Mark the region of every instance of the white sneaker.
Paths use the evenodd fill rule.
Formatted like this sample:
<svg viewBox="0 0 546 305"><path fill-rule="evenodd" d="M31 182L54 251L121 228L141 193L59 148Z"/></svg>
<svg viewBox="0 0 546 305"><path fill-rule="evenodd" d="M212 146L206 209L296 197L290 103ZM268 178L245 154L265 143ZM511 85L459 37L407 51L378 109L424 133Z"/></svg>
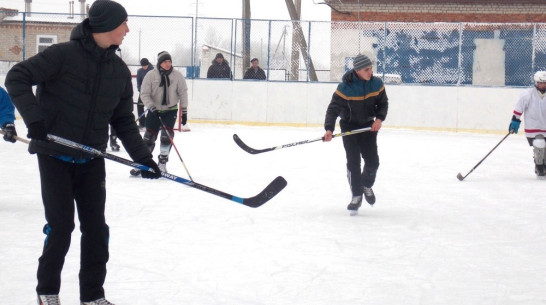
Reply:
<svg viewBox="0 0 546 305"><path fill-rule="evenodd" d="M189 124L184 124L186 125L182 125L181 130L183 132L187 132L191 131L190 126L189 128Z"/></svg>
<svg viewBox="0 0 546 305"><path fill-rule="evenodd" d="M89 302L81 302L81 305L114 305L114 304L108 301L104 298L102 298Z"/></svg>
<svg viewBox="0 0 546 305"><path fill-rule="evenodd" d="M58 295L38 295L38 305L60 305L60 300Z"/></svg>

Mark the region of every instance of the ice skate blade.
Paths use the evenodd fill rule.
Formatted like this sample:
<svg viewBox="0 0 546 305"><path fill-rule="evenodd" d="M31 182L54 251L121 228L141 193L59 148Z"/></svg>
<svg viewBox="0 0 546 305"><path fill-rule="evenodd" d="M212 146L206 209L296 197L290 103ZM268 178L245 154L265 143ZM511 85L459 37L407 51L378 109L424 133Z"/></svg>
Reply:
<svg viewBox="0 0 546 305"><path fill-rule="evenodd" d="M349 213L350 211L350 216L357 216L358 214L358 210L350 210Z"/></svg>
<svg viewBox="0 0 546 305"><path fill-rule="evenodd" d="M537 176L539 175L536 176L537 180L546 180L546 176Z"/></svg>

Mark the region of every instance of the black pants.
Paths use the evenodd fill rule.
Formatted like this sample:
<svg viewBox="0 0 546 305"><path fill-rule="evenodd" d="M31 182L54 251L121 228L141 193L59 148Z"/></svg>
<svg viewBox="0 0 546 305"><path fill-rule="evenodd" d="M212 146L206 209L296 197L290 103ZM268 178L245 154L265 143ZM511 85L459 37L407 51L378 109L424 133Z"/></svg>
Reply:
<svg viewBox="0 0 546 305"><path fill-rule="evenodd" d="M368 187L372 187L375 181L377 170L379 166L379 159L377 147L377 132L372 132L370 131L351 135L343 137L343 142L346 153L347 165L347 175L353 196L358 196L363 194L363 186ZM361 158L364 158L364 165L363 170L361 167Z"/></svg>
<svg viewBox="0 0 546 305"><path fill-rule="evenodd" d="M178 109L173 109L175 110L170 110L156 113L148 112L147 114L146 127L146 131L144 135L143 139L145 143L149 148L152 153L155 146L155 142L157 138L159 132L161 129L160 144L160 155L168 156L172 145L170 141L169 136L174 139L174 133L173 129L176 122L177 117L178 113ZM167 129L165 129L161 123L162 121ZM161 117L161 122L159 118L159 117Z"/></svg>
<svg viewBox="0 0 546 305"><path fill-rule="evenodd" d="M103 158L97 158L83 164L76 164L59 160L53 157L38 154L38 160L41 182L42 197L47 224L44 226L45 240L42 254L40 258L37 275L38 283L36 290L39 295L59 294L61 284L61 273L66 255L69 249L71 241L71 234L75 226L74 221L75 207L77 208L81 234L81 248L79 280L81 301L90 301L104 297L103 286L106 274L106 264L109 258L108 245L109 229L106 223L104 214L106 193L105 188L105 167Z"/></svg>
<svg viewBox="0 0 546 305"><path fill-rule="evenodd" d="M137 106L137 111L139 119L139 127L146 127L146 116L141 114L145 113L144 112L144 106L142 101L140 95L139 96Z"/></svg>

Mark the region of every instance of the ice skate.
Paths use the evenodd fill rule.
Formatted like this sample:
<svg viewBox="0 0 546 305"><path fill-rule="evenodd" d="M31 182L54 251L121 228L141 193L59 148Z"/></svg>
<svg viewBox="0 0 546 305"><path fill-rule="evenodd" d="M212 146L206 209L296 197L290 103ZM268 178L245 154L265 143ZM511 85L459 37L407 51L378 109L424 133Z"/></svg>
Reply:
<svg viewBox="0 0 546 305"><path fill-rule="evenodd" d="M101 298L94 301L88 302L81 302L81 305L114 305L114 304L108 301L104 298Z"/></svg>
<svg viewBox="0 0 546 305"><path fill-rule="evenodd" d="M537 179L541 180L545 180L546 178L546 172L545 165L535 165L535 173L537 177Z"/></svg>
<svg viewBox="0 0 546 305"><path fill-rule="evenodd" d="M112 151L117 152L120 150L120 146L117 142L117 136L110 136L110 146L112 150Z"/></svg>
<svg viewBox="0 0 546 305"><path fill-rule="evenodd" d="M366 200L372 207L374 203L375 203L376 199L373 191L371 187L363 187L363 192Z"/></svg>
<svg viewBox="0 0 546 305"><path fill-rule="evenodd" d="M183 132L187 132L191 131L190 126L189 128L189 124L184 124L186 125L182 125L181 130Z"/></svg>
<svg viewBox="0 0 546 305"><path fill-rule="evenodd" d="M38 305L59 305L61 304L58 295L38 295Z"/></svg>
<svg viewBox="0 0 546 305"><path fill-rule="evenodd" d="M362 195L358 195L360 196L353 196L351 201L347 208L350 212L350 216L354 216L358 214L358 209L360 208L362 201Z"/></svg>
<svg viewBox="0 0 546 305"><path fill-rule="evenodd" d="M158 166L162 173L163 172L167 172L166 164L168 161L168 156L163 155L159 155L158 158Z"/></svg>

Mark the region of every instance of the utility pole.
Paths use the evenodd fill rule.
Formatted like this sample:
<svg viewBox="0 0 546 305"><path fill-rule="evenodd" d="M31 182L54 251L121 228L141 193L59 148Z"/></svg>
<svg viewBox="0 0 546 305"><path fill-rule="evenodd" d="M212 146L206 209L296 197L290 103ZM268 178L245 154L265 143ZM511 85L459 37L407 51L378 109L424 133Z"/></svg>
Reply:
<svg viewBox="0 0 546 305"><path fill-rule="evenodd" d="M244 75L245 71L245 67L249 66L250 60L250 51L251 17L250 0L242 0L242 8L243 30L243 54L242 75Z"/></svg>
<svg viewBox="0 0 546 305"><path fill-rule="evenodd" d="M297 3L295 5L291 0L285 0L292 22L293 26L293 30L292 61L291 80L298 80L299 64L299 55L296 60L294 55L298 53L297 49L299 48L306 64L309 72L309 77L311 81L318 81L318 78L316 74L312 60L308 54L307 49L307 45L300 22L301 10L301 0L293 0ZM297 9L296 5L300 6Z"/></svg>

